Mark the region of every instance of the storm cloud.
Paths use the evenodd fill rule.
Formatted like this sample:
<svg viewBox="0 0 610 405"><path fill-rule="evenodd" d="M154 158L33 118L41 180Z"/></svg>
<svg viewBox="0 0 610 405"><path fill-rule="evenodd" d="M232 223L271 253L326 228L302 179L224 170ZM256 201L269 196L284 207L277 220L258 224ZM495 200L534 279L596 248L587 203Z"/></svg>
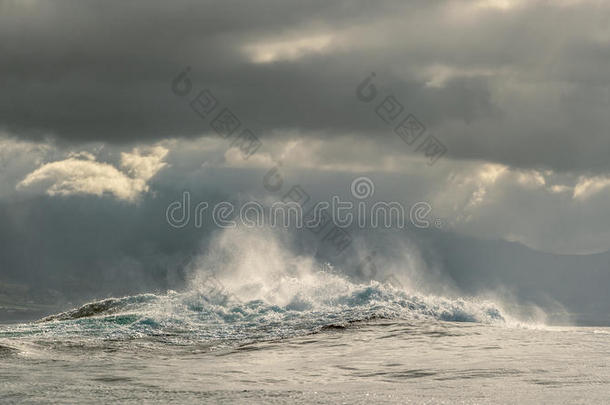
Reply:
<svg viewBox="0 0 610 405"><path fill-rule="evenodd" d="M35 139L50 135L73 142L92 141L124 143L178 136L200 136L210 129L170 92L171 80L187 65L198 88L207 88L262 137L283 136L285 130L299 130L304 136L325 138L343 134L374 138L391 148L397 147L388 129L354 97L355 87L373 70L382 94L391 94L448 146L450 158L487 160L512 166L598 173L607 171L610 148L608 125L610 58L609 5L602 1L520 1L516 0L375 2L349 1L260 2L140 1L98 3L75 1L5 1L0 4L0 85L0 123L9 132Z"/></svg>

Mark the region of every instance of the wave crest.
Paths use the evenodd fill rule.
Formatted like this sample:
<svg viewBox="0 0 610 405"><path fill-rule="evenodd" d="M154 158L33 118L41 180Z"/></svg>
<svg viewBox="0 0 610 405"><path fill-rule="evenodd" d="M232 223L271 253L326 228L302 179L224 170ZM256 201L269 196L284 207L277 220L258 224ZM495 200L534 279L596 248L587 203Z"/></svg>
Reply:
<svg viewBox="0 0 610 405"><path fill-rule="evenodd" d="M377 281L359 283L339 274L330 266L320 267L312 258L295 256L271 235L259 232L251 234L236 231L222 234L210 246L207 254L194 260L190 267L190 285L185 291L157 295L147 294L91 302L73 310L43 318L39 324L41 329L55 334L119 338L157 337L176 342L222 342L226 343L265 340L319 332L325 328L345 326L357 322L378 319L422 320L460 322L505 323L508 318L498 306L492 302L468 298L447 298L419 293Z"/></svg>
<svg viewBox="0 0 610 405"><path fill-rule="evenodd" d="M225 343L246 342L274 339L314 333L334 327L344 327L354 323L379 319L494 323L505 323L505 317L499 308L492 303L465 299L450 299L432 296L410 295L393 287L375 282L367 284L354 284L344 279L344 292L339 293L322 284L317 288L294 296L282 306L259 299L244 301L227 291L218 290L214 284L200 286L198 290L179 293L173 292L161 295L149 294L103 300L86 304L79 308L42 319L41 324L62 324L54 330L61 334L91 334L117 338L160 337L173 342L221 342Z"/></svg>

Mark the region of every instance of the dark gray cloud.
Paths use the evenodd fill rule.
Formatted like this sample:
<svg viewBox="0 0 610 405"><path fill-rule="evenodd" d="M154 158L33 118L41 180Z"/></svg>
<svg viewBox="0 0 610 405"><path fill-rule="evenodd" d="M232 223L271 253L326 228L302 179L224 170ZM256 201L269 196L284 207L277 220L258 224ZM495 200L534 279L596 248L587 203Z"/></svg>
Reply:
<svg viewBox="0 0 610 405"><path fill-rule="evenodd" d="M185 65L191 66L195 88L209 88L223 104L231 107L244 123L265 137L295 128L310 136L325 137L348 133L354 136L375 136L392 147L392 131L354 97L355 86L374 69L381 95L391 93L449 147L449 157L495 161L515 166L598 172L608 171L610 80L607 21L608 5L597 1L553 2L507 2L513 7L493 7L494 1L394 2L265 1L261 2L159 2L4 1L0 3L0 85L0 125L17 136L34 138L50 134L69 141L135 142L175 136L197 136L210 129L170 92L170 81ZM257 55L269 59L272 63L255 63Z"/></svg>

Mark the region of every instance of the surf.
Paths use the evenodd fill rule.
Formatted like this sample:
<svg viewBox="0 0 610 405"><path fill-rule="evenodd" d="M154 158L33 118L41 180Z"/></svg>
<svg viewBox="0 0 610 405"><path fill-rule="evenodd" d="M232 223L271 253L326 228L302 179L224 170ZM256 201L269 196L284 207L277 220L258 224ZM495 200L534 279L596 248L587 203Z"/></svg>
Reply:
<svg viewBox="0 0 610 405"><path fill-rule="evenodd" d="M16 333L61 338L80 336L93 339L155 339L172 344L196 344L231 345L304 335L378 319L391 319L411 321L454 322L473 322L492 325L506 325L514 320L498 304L490 300L473 297L446 297L422 292L410 287L408 280L403 279L404 286L376 280L359 281L350 276L351 269L339 269L326 263L319 263L312 256L297 255L271 230L237 230L222 232L208 245L205 251L191 259L187 267L188 283L184 290L142 294L116 298L107 298L90 302L73 309L46 317L33 324L22 325Z"/></svg>

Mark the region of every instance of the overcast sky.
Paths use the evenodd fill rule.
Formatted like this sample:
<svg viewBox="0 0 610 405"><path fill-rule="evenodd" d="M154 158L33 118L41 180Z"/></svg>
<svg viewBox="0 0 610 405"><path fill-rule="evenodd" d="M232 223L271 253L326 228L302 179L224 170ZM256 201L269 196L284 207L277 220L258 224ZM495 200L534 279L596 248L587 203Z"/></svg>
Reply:
<svg viewBox="0 0 610 405"><path fill-rule="evenodd" d="M517 242L537 252L584 255L610 250L610 3L602 0L304 1L70 1L0 0L0 216L4 218L0 239L0 264L6 278L43 272L79 274L76 268L95 265L109 274L165 274L163 269L180 261L180 254L204 240L209 230L182 230L178 232L164 223L164 207L190 189L199 200L244 199L274 200L298 183L318 198L348 193L352 179L364 175L375 181L375 201L429 202L442 230L458 237ZM232 139L223 139L213 130L212 119L227 107L249 131L262 143L247 160ZM411 146L393 131L410 113L426 129ZM189 104L204 88L215 100L216 108L202 119ZM447 151L432 166L418 145L432 135ZM263 186L263 176L280 162L284 185L272 193ZM375 111L391 95L397 115L386 123ZM188 66L188 86L179 76ZM368 102L362 92L376 95ZM149 270L153 261L160 270Z"/></svg>

